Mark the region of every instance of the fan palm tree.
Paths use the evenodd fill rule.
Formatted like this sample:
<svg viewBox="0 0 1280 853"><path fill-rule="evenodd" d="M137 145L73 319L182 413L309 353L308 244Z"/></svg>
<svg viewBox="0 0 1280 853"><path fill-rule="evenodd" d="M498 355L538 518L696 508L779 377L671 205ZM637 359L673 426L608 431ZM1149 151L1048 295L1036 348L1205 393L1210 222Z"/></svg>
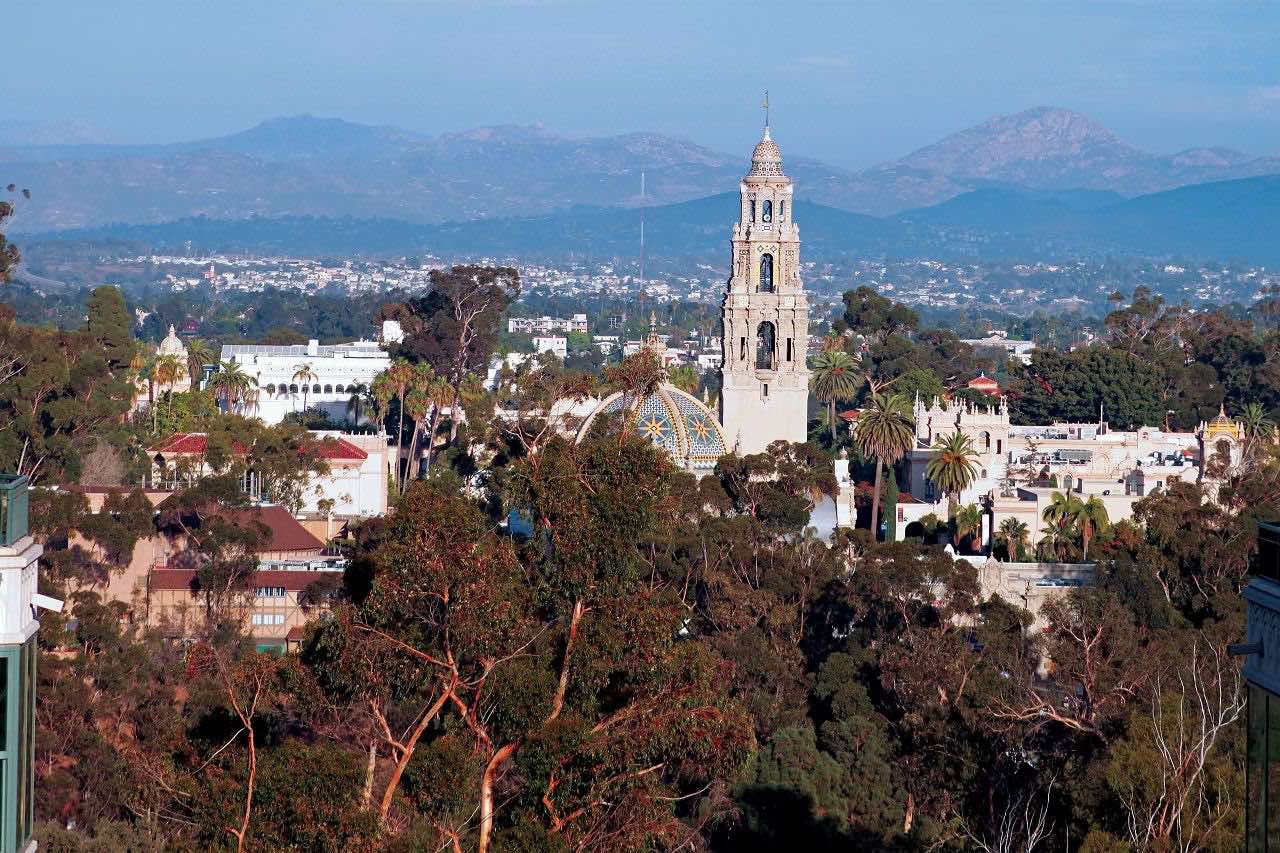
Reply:
<svg viewBox="0 0 1280 853"><path fill-rule="evenodd" d="M164 355L157 359L154 370L156 382L165 389L168 399L170 416L172 414L172 388L186 370L186 365L175 355Z"/></svg>
<svg viewBox="0 0 1280 853"><path fill-rule="evenodd" d="M389 404L394 395L394 389L385 373L376 376L370 387L369 393L375 419L384 436L386 431L385 420L389 410Z"/></svg>
<svg viewBox="0 0 1280 853"><path fill-rule="evenodd" d="M1110 523L1108 513L1105 505L1099 496L1090 496L1087 501L1079 502L1075 520L1081 533L1083 558L1088 561L1090 541L1096 533L1106 530Z"/></svg>
<svg viewBox="0 0 1280 853"><path fill-rule="evenodd" d="M855 439L861 447L864 456L875 459L875 472L871 518L872 536L878 536L879 526L878 518L883 470L886 464L892 469L893 465L906 454L914 441L914 423L909 414L909 404L905 398L896 394L874 393L861 412L854 430Z"/></svg>
<svg viewBox="0 0 1280 853"><path fill-rule="evenodd" d="M983 517L983 511L978 505L970 504L958 508L955 515L955 529L953 543L958 550L963 539L970 534L977 534L981 528Z"/></svg>
<svg viewBox="0 0 1280 853"><path fill-rule="evenodd" d="M1060 559L1059 549L1064 537L1062 528L1056 524L1047 524L1040 530L1041 536L1036 546L1041 559L1048 557L1055 559Z"/></svg>
<svg viewBox="0 0 1280 853"><path fill-rule="evenodd" d="M248 400L256 388L257 383L254 378L246 373L234 362L222 362L217 373L211 378L210 386L216 400L224 403L229 412L236 406Z"/></svg>
<svg viewBox="0 0 1280 853"><path fill-rule="evenodd" d="M1054 492L1051 496L1049 504L1041 514L1044 521L1058 525L1061 529L1069 529L1077 522L1083 502L1072 493Z"/></svg>
<svg viewBox="0 0 1280 853"><path fill-rule="evenodd" d="M690 394L696 394L701 378L700 373L693 367L689 365L682 365L668 369L668 381L676 387Z"/></svg>
<svg viewBox="0 0 1280 853"><path fill-rule="evenodd" d="M353 429L358 429L363 406L365 401L365 395L357 389L352 391L346 403L346 414L348 422Z"/></svg>
<svg viewBox="0 0 1280 853"><path fill-rule="evenodd" d="M406 468L403 484L416 477L419 466L419 455L418 446L428 412L431 408L431 403L426 394L425 387L415 384L407 393L404 399L404 407L413 422L413 427L410 439Z"/></svg>
<svg viewBox="0 0 1280 853"><path fill-rule="evenodd" d="M837 439L835 404L837 400L845 400L853 398L860 384L861 379L857 372L857 363L853 357L841 350L828 351L824 350L815 357L811 373L811 383L816 398L827 405L831 440L833 447Z"/></svg>
<svg viewBox="0 0 1280 853"><path fill-rule="evenodd" d="M215 362L216 356L212 347L204 341L197 338L190 341L187 345L187 369L189 373L192 389L199 388L205 365Z"/></svg>
<svg viewBox="0 0 1280 853"><path fill-rule="evenodd" d="M947 495L949 510L954 512L954 506L960 493L975 481L978 469L975 460L978 456L969 437L957 431L949 435L940 435L936 437L930 458L926 467L926 476Z"/></svg>
<svg viewBox="0 0 1280 853"><path fill-rule="evenodd" d="M304 363L296 366L292 379L300 384L304 399L303 411L305 412L308 407L308 395L311 386L318 378L310 363Z"/></svg>
<svg viewBox="0 0 1280 853"><path fill-rule="evenodd" d="M1251 458L1257 444L1274 437L1276 433L1276 424L1268 418L1265 408L1256 402L1251 402L1244 406L1238 419L1244 432L1244 454L1246 458Z"/></svg>
<svg viewBox="0 0 1280 853"><path fill-rule="evenodd" d="M1007 518L999 525L998 536L1005 542L1010 561L1016 561L1026 544L1030 534L1029 527L1019 519L1013 518Z"/></svg>
<svg viewBox="0 0 1280 853"><path fill-rule="evenodd" d="M401 459L404 422L406 405L405 400L408 390L412 386L414 378L414 368L407 360L397 359L395 363L385 371L389 385L394 391L394 395L399 401L399 422L396 437L396 482L402 492L403 476L401 472Z"/></svg>
<svg viewBox="0 0 1280 853"><path fill-rule="evenodd" d="M432 406L432 412L429 430L429 435L425 458L425 468L429 471L432 462L439 419L444 406L452 402L453 388L445 376L437 376L429 385L426 392Z"/></svg>
<svg viewBox="0 0 1280 853"><path fill-rule="evenodd" d="M131 380L135 389L144 382L147 390L147 403L152 419L152 433L156 433L155 392L156 381L155 371L159 356L152 352L138 351L129 364ZM133 395L137 395L136 389Z"/></svg>

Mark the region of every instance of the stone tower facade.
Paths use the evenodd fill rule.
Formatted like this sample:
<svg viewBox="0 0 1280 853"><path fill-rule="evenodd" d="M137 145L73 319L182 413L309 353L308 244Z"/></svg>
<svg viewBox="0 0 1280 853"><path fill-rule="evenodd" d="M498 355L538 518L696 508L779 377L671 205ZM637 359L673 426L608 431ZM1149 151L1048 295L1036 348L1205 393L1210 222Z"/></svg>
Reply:
<svg viewBox="0 0 1280 853"><path fill-rule="evenodd" d="M808 302L800 276L798 227L793 220L793 183L783 172L781 154L766 124L763 137L754 150L749 173L740 181L740 218L732 233L732 273L723 303L721 422L728 447L740 455L763 452L773 440L806 441L809 374L806 362L808 331Z"/></svg>

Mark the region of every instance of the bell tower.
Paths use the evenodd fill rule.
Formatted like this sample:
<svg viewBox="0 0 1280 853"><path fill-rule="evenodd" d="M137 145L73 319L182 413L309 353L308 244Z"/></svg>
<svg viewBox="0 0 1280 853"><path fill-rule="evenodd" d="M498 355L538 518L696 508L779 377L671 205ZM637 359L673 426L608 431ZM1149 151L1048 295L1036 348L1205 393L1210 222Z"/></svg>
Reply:
<svg viewBox="0 0 1280 853"><path fill-rule="evenodd" d="M740 217L732 232L732 272L722 306L722 374L721 419L728 448L742 455L763 452L773 440L806 441L809 373L806 362L808 331L808 304L799 271L799 231L792 218L793 184L783 171L781 154L766 122L762 138L754 149L749 173L740 181Z"/></svg>

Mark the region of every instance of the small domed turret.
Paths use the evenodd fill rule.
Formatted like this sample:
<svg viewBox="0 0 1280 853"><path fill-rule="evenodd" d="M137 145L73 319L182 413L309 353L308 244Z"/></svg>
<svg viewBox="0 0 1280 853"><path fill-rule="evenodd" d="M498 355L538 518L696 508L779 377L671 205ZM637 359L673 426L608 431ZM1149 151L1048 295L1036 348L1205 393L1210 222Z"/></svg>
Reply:
<svg viewBox="0 0 1280 853"><path fill-rule="evenodd" d="M759 176L774 177L783 175L781 154L778 145L771 139L770 128L766 126L761 140L757 145L753 152L749 176Z"/></svg>

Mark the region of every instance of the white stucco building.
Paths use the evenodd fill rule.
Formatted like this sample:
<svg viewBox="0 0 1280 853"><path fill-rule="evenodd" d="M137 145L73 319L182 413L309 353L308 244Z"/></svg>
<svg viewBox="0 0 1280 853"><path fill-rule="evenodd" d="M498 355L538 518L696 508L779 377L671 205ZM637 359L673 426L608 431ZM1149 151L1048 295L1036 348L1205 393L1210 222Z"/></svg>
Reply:
<svg viewBox="0 0 1280 853"><path fill-rule="evenodd" d="M1106 422L1011 426L1007 404L1003 401L997 406L974 406L958 401L933 400L928 404L918 399L914 404L915 444L904 458L904 480L896 512L896 534L899 539L916 534L912 525L928 514L947 519L947 499L927 476L927 466L937 439L958 432L968 437L975 452L976 479L956 497L958 505L980 505L985 511L979 542L985 547L1004 519L1015 518L1026 524L1034 537L1043 525L1043 514L1055 493L1071 493L1085 500L1096 496L1104 505L1112 523L1132 517L1134 503L1176 481L1217 485L1206 460L1219 455L1228 465L1238 462L1243 433L1241 427L1223 412L1193 432L1174 432L1146 426L1131 430L1112 430ZM848 462L836 461L836 474L841 486L842 525L854 517L854 485L848 476Z"/></svg>
<svg viewBox="0 0 1280 853"><path fill-rule="evenodd" d="M368 391L375 377L390 366L390 356L377 342L362 340L346 344L321 346L315 339L304 345L224 345L221 351L221 361L234 363L257 381L258 391L256 406L249 408L247 414L255 415L267 423L279 423L288 413L308 408L319 408L326 412L332 421L339 424L351 421L354 415L350 402L353 395Z"/></svg>

